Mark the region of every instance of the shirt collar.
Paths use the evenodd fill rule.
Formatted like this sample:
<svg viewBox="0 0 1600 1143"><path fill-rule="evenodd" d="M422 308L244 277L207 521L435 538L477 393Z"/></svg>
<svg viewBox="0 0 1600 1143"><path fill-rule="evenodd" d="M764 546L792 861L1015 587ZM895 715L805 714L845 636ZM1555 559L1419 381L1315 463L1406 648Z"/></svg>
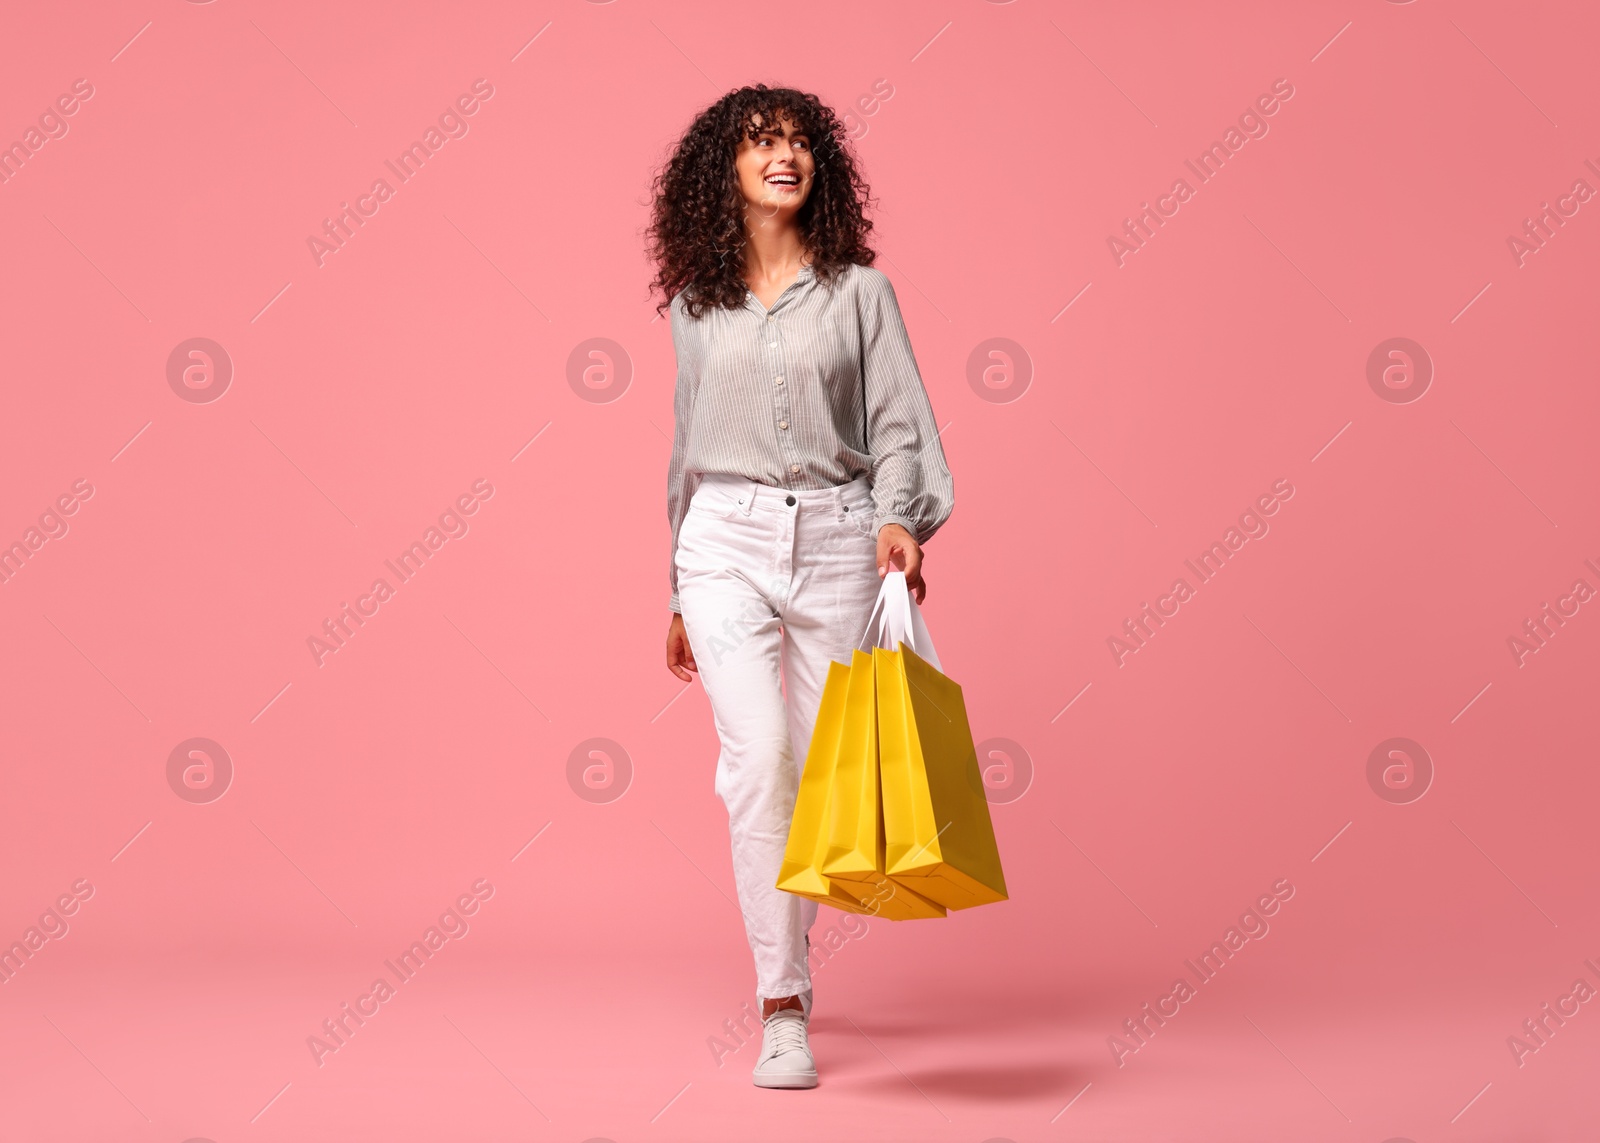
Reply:
<svg viewBox="0 0 1600 1143"><path fill-rule="evenodd" d="M813 281L815 277L813 263L807 262L802 265L797 274L795 281L774 301L773 308L763 311L769 314L781 304L788 290L796 286ZM752 290L747 289L746 296L746 308L759 312L763 312L761 307Z"/></svg>

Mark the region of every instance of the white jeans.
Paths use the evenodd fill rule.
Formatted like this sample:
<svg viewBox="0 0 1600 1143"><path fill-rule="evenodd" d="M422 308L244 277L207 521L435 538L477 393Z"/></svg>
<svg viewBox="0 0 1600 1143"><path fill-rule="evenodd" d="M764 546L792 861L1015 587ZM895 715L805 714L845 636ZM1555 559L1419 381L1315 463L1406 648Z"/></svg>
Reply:
<svg viewBox="0 0 1600 1143"><path fill-rule="evenodd" d="M756 969L758 997L765 999L802 994L811 987L805 936L817 916L817 903L776 889L798 786L830 660L846 661L862 636L879 590L870 480L864 476L836 488L792 492L745 479L709 474L703 477L680 526L676 559L680 612L721 741L714 788L727 807L737 892Z"/></svg>

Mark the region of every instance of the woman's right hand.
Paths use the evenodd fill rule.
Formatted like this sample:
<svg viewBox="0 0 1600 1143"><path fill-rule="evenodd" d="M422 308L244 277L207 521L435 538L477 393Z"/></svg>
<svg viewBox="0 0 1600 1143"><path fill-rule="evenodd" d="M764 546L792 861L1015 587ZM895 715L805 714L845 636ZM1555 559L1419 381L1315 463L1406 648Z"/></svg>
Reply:
<svg viewBox="0 0 1600 1143"><path fill-rule="evenodd" d="M667 666L672 673L685 682L693 681L689 672L697 672L698 668L688 638L681 614L673 613L667 637Z"/></svg>

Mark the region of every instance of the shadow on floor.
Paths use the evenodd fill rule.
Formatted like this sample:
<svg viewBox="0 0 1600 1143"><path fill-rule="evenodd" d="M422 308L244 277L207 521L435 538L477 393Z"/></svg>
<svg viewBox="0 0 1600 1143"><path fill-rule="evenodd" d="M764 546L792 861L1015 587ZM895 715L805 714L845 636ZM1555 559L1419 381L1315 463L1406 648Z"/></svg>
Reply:
<svg viewBox="0 0 1600 1143"><path fill-rule="evenodd" d="M1008 1101L1057 1095L1068 1099L1085 1085L1081 1076L1065 1066L1012 1066L976 1065L965 1068L949 1067L909 1071L903 1075L874 1068L874 1074L857 1078L830 1073L826 1078L841 1087L854 1090L915 1095L912 1084L936 1104L943 1096L973 1101Z"/></svg>

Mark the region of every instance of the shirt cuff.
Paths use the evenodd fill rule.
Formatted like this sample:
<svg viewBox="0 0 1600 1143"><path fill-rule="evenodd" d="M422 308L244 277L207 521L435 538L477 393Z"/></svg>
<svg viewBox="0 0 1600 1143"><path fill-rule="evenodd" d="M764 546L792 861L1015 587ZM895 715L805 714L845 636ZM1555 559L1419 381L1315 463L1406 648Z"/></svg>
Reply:
<svg viewBox="0 0 1600 1143"><path fill-rule="evenodd" d="M907 517L893 514L889 514L874 518L874 536L887 524L897 524L903 527L915 539L918 535L918 530L914 521Z"/></svg>
<svg viewBox="0 0 1600 1143"><path fill-rule="evenodd" d="M669 611L675 614L681 614L681 608L679 598L677 594L673 593L670 598L669 607Z"/></svg>

